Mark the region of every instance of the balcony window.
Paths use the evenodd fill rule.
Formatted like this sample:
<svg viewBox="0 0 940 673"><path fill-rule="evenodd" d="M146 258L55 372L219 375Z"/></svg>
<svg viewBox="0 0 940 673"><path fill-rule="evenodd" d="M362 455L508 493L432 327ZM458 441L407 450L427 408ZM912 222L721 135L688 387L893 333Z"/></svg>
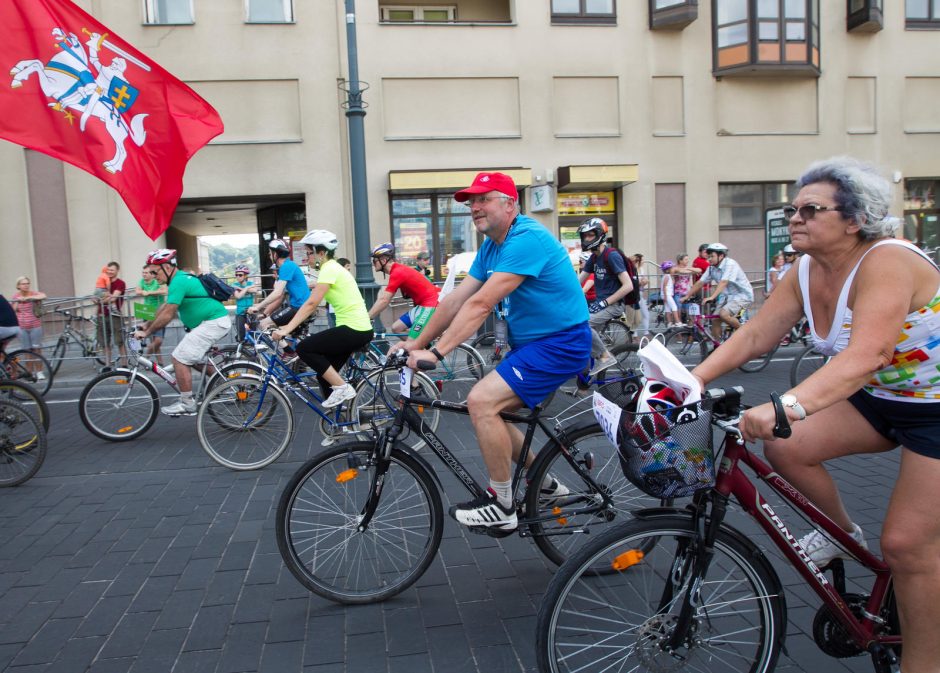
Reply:
<svg viewBox="0 0 940 673"><path fill-rule="evenodd" d="M582 24L586 23L601 24L616 24L616 16L614 0L551 0L551 19L553 23Z"/></svg>
<svg viewBox="0 0 940 673"><path fill-rule="evenodd" d="M194 23L193 9L191 0L145 0L144 4L145 14L145 24L156 25L167 25L190 24Z"/></svg>
<svg viewBox="0 0 940 673"><path fill-rule="evenodd" d="M382 6L382 22L412 23L441 23L454 22L456 18L456 6Z"/></svg>
<svg viewBox="0 0 940 673"><path fill-rule="evenodd" d="M294 20L292 6L292 0L246 0L246 14L248 23L293 23Z"/></svg>
<svg viewBox="0 0 940 673"><path fill-rule="evenodd" d="M847 31L860 33L869 32L877 32L883 29L883 0L847 0Z"/></svg>
<svg viewBox="0 0 940 673"><path fill-rule="evenodd" d="M714 71L716 75L744 74L765 75L775 72L786 74L806 73L818 77L820 65L819 44L819 11L818 0L714 0Z"/></svg>
<svg viewBox="0 0 940 673"><path fill-rule="evenodd" d="M697 10L698 0L649 0L650 8L650 30L681 30L697 18Z"/></svg>
<svg viewBox="0 0 940 673"><path fill-rule="evenodd" d="M940 0L905 0L906 29L940 29Z"/></svg>

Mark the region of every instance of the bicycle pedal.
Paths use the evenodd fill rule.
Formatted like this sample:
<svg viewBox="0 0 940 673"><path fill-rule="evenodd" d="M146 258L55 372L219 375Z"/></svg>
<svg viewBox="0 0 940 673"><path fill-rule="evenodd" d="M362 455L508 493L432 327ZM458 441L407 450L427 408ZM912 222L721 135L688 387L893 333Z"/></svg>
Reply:
<svg viewBox="0 0 940 673"><path fill-rule="evenodd" d="M470 532L495 538L504 538L516 533L518 529L506 530L483 526L468 526L467 528Z"/></svg>

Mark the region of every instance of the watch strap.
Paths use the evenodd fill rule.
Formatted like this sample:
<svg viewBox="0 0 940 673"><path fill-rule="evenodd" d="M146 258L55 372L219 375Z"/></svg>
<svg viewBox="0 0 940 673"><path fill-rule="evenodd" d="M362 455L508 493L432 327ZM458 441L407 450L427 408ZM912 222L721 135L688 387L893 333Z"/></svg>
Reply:
<svg viewBox="0 0 940 673"><path fill-rule="evenodd" d="M444 357L438 350L436 347L432 347L428 350L439 360L437 361L443 361Z"/></svg>

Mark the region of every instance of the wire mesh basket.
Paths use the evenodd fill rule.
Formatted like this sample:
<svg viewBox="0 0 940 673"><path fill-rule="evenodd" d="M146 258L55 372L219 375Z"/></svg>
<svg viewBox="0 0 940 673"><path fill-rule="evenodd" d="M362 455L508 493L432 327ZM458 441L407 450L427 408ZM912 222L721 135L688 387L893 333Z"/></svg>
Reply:
<svg viewBox="0 0 940 673"><path fill-rule="evenodd" d="M622 412L618 434L618 449L622 469L628 480L648 495L658 498L678 498L691 496L697 491L715 485L715 471L710 412L702 408L701 403L644 413L632 413L626 410Z"/></svg>

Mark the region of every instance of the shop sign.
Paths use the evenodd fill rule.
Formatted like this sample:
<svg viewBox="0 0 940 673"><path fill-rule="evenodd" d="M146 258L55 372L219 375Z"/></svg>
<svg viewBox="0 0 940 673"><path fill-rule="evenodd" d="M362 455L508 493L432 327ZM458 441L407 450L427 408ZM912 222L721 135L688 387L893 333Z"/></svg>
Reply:
<svg viewBox="0 0 940 673"><path fill-rule="evenodd" d="M790 243L790 238L787 221L784 215L782 208L775 208L765 211L765 224L767 245L766 246L767 259L764 267L768 269L774 256Z"/></svg>
<svg viewBox="0 0 940 673"><path fill-rule="evenodd" d="M587 192L583 193L562 193L557 196L557 210L559 215L613 214L615 210L614 192Z"/></svg>
<svg viewBox="0 0 940 673"><path fill-rule="evenodd" d="M542 185L530 188L531 198L529 212L550 212L554 210L554 195L552 185Z"/></svg>
<svg viewBox="0 0 940 673"><path fill-rule="evenodd" d="M430 252L427 245L428 235L428 222L420 220L404 220L397 223L399 230L400 240L398 253L400 258L415 258L419 252Z"/></svg>
<svg viewBox="0 0 940 673"><path fill-rule="evenodd" d="M286 236L291 250L291 259L298 264L305 264L306 252L305 246L300 243L301 239L306 235L307 231L305 230L293 230L287 232Z"/></svg>

